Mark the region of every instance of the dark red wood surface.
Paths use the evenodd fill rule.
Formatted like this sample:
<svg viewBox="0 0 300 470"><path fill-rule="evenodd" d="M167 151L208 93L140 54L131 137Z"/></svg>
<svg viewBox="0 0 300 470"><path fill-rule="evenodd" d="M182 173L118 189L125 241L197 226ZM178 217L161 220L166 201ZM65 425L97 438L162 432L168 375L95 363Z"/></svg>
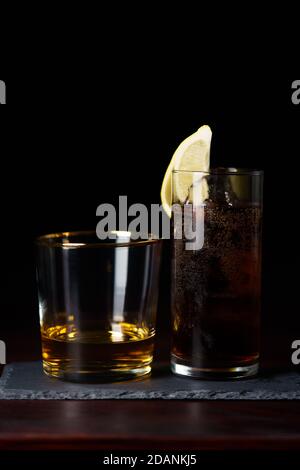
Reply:
<svg viewBox="0 0 300 470"><path fill-rule="evenodd" d="M76 401L35 401L1 402L0 407L0 450L64 450L152 449L236 450L252 449L261 450L299 450L300 440L300 428L299 423L300 403L224 402L190 402L94 401L90 402Z"/></svg>

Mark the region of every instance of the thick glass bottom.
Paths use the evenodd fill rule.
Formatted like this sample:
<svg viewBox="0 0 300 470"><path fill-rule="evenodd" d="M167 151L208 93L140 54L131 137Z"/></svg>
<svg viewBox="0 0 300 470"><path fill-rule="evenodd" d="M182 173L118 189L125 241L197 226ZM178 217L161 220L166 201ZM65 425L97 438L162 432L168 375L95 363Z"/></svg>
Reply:
<svg viewBox="0 0 300 470"><path fill-rule="evenodd" d="M137 379L145 376L151 373L151 365L145 365L131 369L127 368L126 369L118 368L113 369L103 368L99 368L99 365L95 364L90 364L86 367L82 367L79 369L75 369L68 367L60 367L56 364L54 365L44 360L43 363L43 368L46 375L67 381L81 383L101 383Z"/></svg>
<svg viewBox="0 0 300 470"><path fill-rule="evenodd" d="M240 365L234 365L234 364L230 367L212 367L208 368L196 367L190 364L186 363L181 359L174 355L171 355L171 369L173 373L177 375L190 377L194 378L205 379L215 379L219 380L226 379L241 379L254 376L258 374L259 365L258 361L250 364Z"/></svg>

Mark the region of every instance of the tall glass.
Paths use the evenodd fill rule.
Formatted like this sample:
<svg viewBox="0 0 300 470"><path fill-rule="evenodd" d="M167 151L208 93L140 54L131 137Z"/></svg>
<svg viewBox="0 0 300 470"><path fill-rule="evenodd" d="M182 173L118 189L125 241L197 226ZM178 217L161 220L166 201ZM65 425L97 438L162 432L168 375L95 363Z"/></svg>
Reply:
<svg viewBox="0 0 300 470"><path fill-rule="evenodd" d="M43 364L44 370L48 375L74 381L115 380L131 378L148 374L151 370L155 329L156 308L158 295L158 282L161 242L151 237L145 240L132 240L129 232L114 232L115 239L99 240L94 232L53 233L37 239L37 269Z"/></svg>
<svg viewBox="0 0 300 470"><path fill-rule="evenodd" d="M207 172L174 171L172 181L173 209L172 274L172 343L171 366L174 373L187 376L198 377L238 378L257 374L259 358L260 305L261 287L261 240L263 173L259 171L230 168L221 168ZM179 218L181 211L184 217Z"/></svg>

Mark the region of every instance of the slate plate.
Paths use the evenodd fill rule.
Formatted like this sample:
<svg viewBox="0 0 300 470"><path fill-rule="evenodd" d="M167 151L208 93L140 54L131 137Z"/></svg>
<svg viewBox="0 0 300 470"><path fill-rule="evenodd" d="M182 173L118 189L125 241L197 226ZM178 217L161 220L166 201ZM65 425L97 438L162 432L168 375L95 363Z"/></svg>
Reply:
<svg viewBox="0 0 300 470"><path fill-rule="evenodd" d="M300 399L300 374L296 372L287 372L262 375L256 378L232 381L211 381L177 377L169 371L168 365L155 365L151 377L143 380L100 384L81 384L71 383L47 377L42 370L41 362L24 362L22 363L13 363L5 366L0 382L0 399L40 399L69 400L73 399L80 400L105 399L162 399L171 400L175 399L202 400L287 400Z"/></svg>

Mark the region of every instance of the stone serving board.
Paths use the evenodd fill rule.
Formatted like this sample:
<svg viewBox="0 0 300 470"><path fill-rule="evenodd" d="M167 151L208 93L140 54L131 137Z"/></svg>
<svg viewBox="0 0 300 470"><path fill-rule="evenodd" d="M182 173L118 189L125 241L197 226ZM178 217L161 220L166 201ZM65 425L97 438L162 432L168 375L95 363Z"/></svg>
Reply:
<svg viewBox="0 0 300 470"><path fill-rule="evenodd" d="M95 384L81 384L66 382L56 379L47 377L43 372L41 362L34 362L13 363L5 366L0 382L0 399L75 400L114 399L151 399L174 400L296 400L300 399L300 374L296 371L278 372L262 374L255 378L227 381L221 381L203 380L179 377L172 374L167 364L161 364L155 365L151 376L142 380Z"/></svg>

